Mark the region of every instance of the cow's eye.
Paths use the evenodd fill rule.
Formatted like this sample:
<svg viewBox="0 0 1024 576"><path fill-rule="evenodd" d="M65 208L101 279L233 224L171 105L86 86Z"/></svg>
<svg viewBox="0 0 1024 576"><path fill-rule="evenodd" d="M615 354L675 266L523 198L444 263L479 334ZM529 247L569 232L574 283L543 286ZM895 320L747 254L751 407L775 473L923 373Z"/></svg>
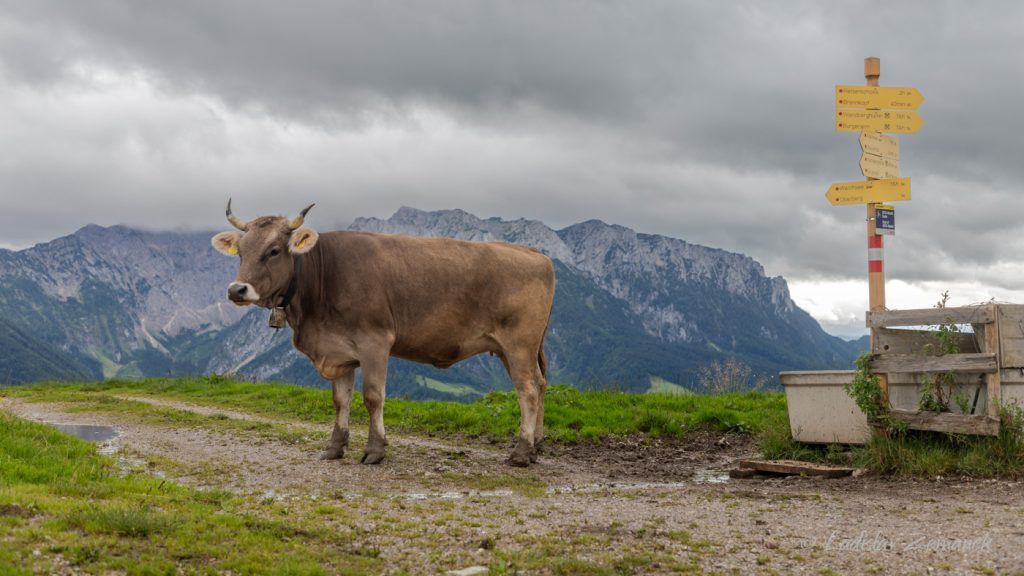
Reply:
<svg viewBox="0 0 1024 576"><path fill-rule="evenodd" d="M268 253L268 257L275 257L279 255L281 250L277 247L273 247Z"/></svg>

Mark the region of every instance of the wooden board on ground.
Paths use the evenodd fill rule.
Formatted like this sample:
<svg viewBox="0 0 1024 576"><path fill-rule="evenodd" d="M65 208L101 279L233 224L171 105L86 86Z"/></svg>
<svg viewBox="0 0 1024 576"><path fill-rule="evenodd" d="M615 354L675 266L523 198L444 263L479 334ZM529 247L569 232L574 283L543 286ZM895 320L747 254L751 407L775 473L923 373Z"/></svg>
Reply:
<svg viewBox="0 0 1024 576"><path fill-rule="evenodd" d="M796 475L819 476L830 478L849 476L854 472L854 468L834 466L793 460L742 460L738 463L740 469L746 469L777 474Z"/></svg>
<svg viewBox="0 0 1024 576"><path fill-rule="evenodd" d="M989 416L931 412L917 412L893 409L889 411L889 418L906 423L908 428L918 430L980 435L998 435L1000 423L998 419Z"/></svg>

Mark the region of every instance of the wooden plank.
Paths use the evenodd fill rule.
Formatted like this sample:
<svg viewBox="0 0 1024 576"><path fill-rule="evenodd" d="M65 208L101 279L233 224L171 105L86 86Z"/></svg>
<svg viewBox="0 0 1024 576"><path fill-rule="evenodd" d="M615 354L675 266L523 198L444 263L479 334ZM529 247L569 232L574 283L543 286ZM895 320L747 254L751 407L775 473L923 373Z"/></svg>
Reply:
<svg viewBox="0 0 1024 576"><path fill-rule="evenodd" d="M1000 343L1000 366L1004 368L1024 368L1024 305L997 305Z"/></svg>
<svg viewBox="0 0 1024 576"><path fill-rule="evenodd" d="M739 468L779 474L818 476L833 478L851 475L855 468L840 467L794 460L740 460Z"/></svg>
<svg viewBox="0 0 1024 576"><path fill-rule="evenodd" d="M964 307L873 311L867 312L866 321L867 327L872 328L902 326L928 326L948 323L959 324L986 324L994 321L993 310L989 305Z"/></svg>
<svg viewBox="0 0 1024 576"><path fill-rule="evenodd" d="M1008 335L1017 338L1024 338L1024 305L1004 304L995 305L998 312L1001 333L1003 333L1004 337Z"/></svg>
<svg viewBox="0 0 1024 576"><path fill-rule="evenodd" d="M919 430L977 435L998 435L1000 420L986 416L966 415L941 412L914 412L902 410L890 410L889 415L891 419L906 423L909 429Z"/></svg>
<svg viewBox="0 0 1024 576"><path fill-rule="evenodd" d="M999 422L999 412L1002 401L1001 394L1001 383L1000 374L997 369L995 372L987 374L985 378L987 393L987 407L986 411L989 418ZM987 352L994 352L998 353L1000 349L1000 322L995 322L985 326L984 335L984 345ZM998 310L995 305L991 305L994 315L998 318Z"/></svg>
<svg viewBox="0 0 1024 576"><path fill-rule="evenodd" d="M969 353L967 354L949 354L941 356L925 356L917 354L892 354L880 355L873 359L871 366L872 372L881 373L951 372L957 373L964 372L996 373L998 369L995 353Z"/></svg>
<svg viewBox="0 0 1024 576"><path fill-rule="evenodd" d="M935 355L939 350L939 340L937 331L875 328L872 343L872 354L914 354ZM975 333L966 332L957 335L959 349L960 353L975 353L980 352Z"/></svg>

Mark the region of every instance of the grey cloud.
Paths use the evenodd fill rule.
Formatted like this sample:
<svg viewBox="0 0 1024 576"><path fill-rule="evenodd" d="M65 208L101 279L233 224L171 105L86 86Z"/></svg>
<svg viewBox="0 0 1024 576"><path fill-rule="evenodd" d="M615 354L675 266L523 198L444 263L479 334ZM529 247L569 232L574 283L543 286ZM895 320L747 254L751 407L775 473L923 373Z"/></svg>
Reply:
<svg viewBox="0 0 1024 576"><path fill-rule="evenodd" d="M1006 170L1022 175L1012 162L989 167L977 151L989 147L999 155L995 140L1006 142L1014 135L1002 119L1021 97L1019 50L1024 42L1009 21L1020 21L1021 8L1012 4L904 3L844 3L786 2L637 4L558 2L305 2L107 2L16 2L11 10L17 22L72 41L58 41L45 61L68 64L70 48L81 57L149 71L171 92L203 92L237 105L314 123L386 103L401 106L421 101L449 107L479 123L542 121L522 111L539 108L661 145L676 156L753 168L777 167L799 173L826 173L842 166L842 143L831 130L831 90L833 83L862 83L860 60L865 54L894 55L883 60L883 82L913 83L925 92L930 144L921 144L922 168L943 172L954 158L961 165L982 161L975 171L993 177ZM997 87L970 81L973 76L1002 79ZM17 66L28 71L27 81L40 66Z"/></svg>
<svg viewBox="0 0 1024 576"><path fill-rule="evenodd" d="M891 242L890 270L907 280L950 280L968 271L987 282L1014 285L1005 263L1020 262L1020 142L1024 121L1015 111L1024 97L1024 37L1018 29L1024 9L1019 3L900 2L361 2L57 1L0 2L0 105L9 110L0 144L0 185L6 212L0 215L1 242L18 245L51 237L89 222L216 229L226 196L236 196L239 211L287 212L315 200L318 226L344 226L355 216L387 216L401 204L430 209L461 207L482 216L531 217L561 227L590 217L749 254L763 262L771 275L860 279L865 268L863 207L830 207L822 196L831 181L859 180L857 136L833 132L833 84L862 84L862 57L882 57L882 85L913 85L925 94L923 132L901 137L903 173L914 178L914 201L898 207L898 237ZM104 85L106 72L139 80L136 86ZM439 126L419 116L426 111L444 116Z"/></svg>

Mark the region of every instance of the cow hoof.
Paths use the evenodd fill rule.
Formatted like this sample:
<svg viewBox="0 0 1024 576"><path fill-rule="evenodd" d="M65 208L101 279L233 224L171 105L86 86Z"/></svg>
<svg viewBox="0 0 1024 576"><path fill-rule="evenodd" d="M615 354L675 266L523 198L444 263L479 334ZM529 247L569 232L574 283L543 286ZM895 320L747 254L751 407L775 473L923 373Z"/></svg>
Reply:
<svg viewBox="0 0 1024 576"><path fill-rule="evenodd" d="M342 458L344 455L344 447L328 447L319 457L320 460L334 460Z"/></svg>
<svg viewBox="0 0 1024 576"><path fill-rule="evenodd" d="M528 467L532 462L536 462L536 450L527 442L520 439L511 453L508 459L507 463L512 466L519 467Z"/></svg>
<svg viewBox="0 0 1024 576"><path fill-rule="evenodd" d="M506 463L511 466L524 468L529 466L533 460L532 460L530 456L517 452L513 452L507 459Z"/></svg>
<svg viewBox="0 0 1024 576"><path fill-rule="evenodd" d="M383 451L379 452L365 452L360 462L363 464L372 465L381 463L384 459L385 455Z"/></svg>

